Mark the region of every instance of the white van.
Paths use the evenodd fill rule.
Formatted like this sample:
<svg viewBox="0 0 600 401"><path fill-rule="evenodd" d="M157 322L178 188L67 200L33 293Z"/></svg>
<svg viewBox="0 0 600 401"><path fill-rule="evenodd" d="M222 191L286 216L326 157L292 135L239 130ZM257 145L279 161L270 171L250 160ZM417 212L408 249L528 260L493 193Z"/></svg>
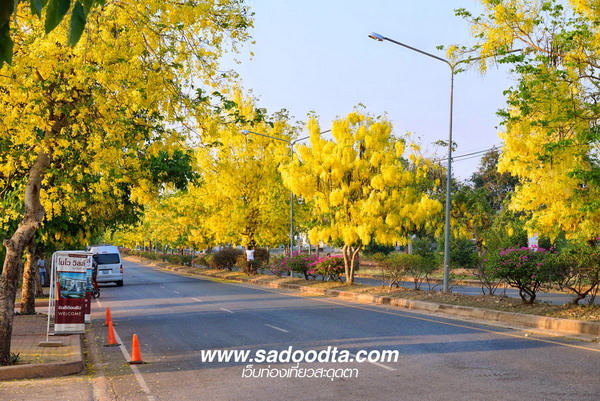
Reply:
<svg viewBox="0 0 600 401"><path fill-rule="evenodd" d="M123 266L119 250L117 246L105 245L101 246L92 246L87 250L92 253L94 260L98 263L97 283L103 283L113 282L118 286L123 286Z"/></svg>

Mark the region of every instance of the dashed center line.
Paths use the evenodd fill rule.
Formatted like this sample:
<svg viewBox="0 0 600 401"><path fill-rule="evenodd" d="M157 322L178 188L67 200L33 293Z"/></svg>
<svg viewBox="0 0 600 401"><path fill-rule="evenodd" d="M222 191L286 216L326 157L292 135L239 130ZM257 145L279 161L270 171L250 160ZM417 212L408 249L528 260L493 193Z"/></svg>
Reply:
<svg viewBox="0 0 600 401"><path fill-rule="evenodd" d="M228 309L224 308L219 308L222 310L226 312L231 313L233 314L234 312Z"/></svg>
<svg viewBox="0 0 600 401"><path fill-rule="evenodd" d="M264 324L267 326L273 329L283 332L288 333L289 331L275 326L268 324Z"/></svg>
<svg viewBox="0 0 600 401"><path fill-rule="evenodd" d="M175 290L172 292L179 294L181 294L181 292Z"/></svg>
<svg viewBox="0 0 600 401"><path fill-rule="evenodd" d="M194 300L198 302L202 302L202 300L197 298L191 298Z"/></svg>

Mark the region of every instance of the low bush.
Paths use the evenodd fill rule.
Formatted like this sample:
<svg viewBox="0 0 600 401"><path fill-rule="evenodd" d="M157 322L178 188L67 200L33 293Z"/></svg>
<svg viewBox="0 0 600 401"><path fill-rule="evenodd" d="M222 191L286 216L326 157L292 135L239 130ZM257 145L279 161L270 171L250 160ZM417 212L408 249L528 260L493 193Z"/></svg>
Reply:
<svg viewBox="0 0 600 401"><path fill-rule="evenodd" d="M345 272L344 258L341 256L327 256L327 257L315 259L310 265L312 267L309 271L309 274L314 275L319 275L325 280L338 281L342 281L341 277Z"/></svg>
<svg viewBox="0 0 600 401"><path fill-rule="evenodd" d="M288 270L296 273L303 274L306 280L310 278L314 278L314 274L310 272L314 269L310 265L316 260L316 256L308 256L302 255L297 252L294 252L293 256L286 258L284 262L285 266Z"/></svg>
<svg viewBox="0 0 600 401"><path fill-rule="evenodd" d="M582 300L588 298L588 303L593 304L600 287L600 247L597 242L599 242L600 238L584 243L572 243L565 247L557 259L557 267L559 276L557 283L561 289L568 289L576 295L571 302L576 305Z"/></svg>
<svg viewBox="0 0 600 401"><path fill-rule="evenodd" d="M429 258L414 254L400 254L396 253L390 255L382 261L385 271L390 277L389 284L390 288L394 285L398 287L400 282L405 275L410 274L413 278L414 288L419 290L423 282L435 268L435 266Z"/></svg>
<svg viewBox="0 0 600 401"><path fill-rule="evenodd" d="M271 273L280 277L284 275L289 275L290 269L286 262L288 258L284 257L275 257L271 262L270 267Z"/></svg>
<svg viewBox="0 0 600 401"><path fill-rule="evenodd" d="M191 265L197 267L202 267L209 266L208 259L207 260L208 255L200 255L202 256L198 256L192 260Z"/></svg>
<svg viewBox="0 0 600 401"><path fill-rule="evenodd" d="M270 259L270 255L268 249L264 248L257 248L255 249L254 258L259 264L259 268L261 268L264 266L268 265Z"/></svg>
<svg viewBox="0 0 600 401"><path fill-rule="evenodd" d="M146 259L167 262L180 265L191 266L193 257L190 255L172 254L152 252L145 251L141 251L129 250L128 254L139 256Z"/></svg>
<svg viewBox="0 0 600 401"><path fill-rule="evenodd" d="M203 256L203 260L207 263L204 265L211 268L215 268L214 261L214 253L208 253Z"/></svg>
<svg viewBox="0 0 600 401"><path fill-rule="evenodd" d="M494 276L499 279L504 280L512 287L517 288L520 296L524 303L532 304L535 300L537 291L543 286L559 280L560 276L557 266L557 255L552 249L548 250L538 247L522 247L520 248L514 248L502 249L497 252L492 253L488 258L487 262L488 268L492 269Z"/></svg>
<svg viewBox="0 0 600 401"><path fill-rule="evenodd" d="M166 261L173 264L177 264L185 266L191 266L193 258L192 255L187 255L169 254L165 254L163 258Z"/></svg>
<svg viewBox="0 0 600 401"><path fill-rule="evenodd" d="M399 288L399 283L406 274L408 270L407 264L411 262L410 261L412 255L400 254L394 254L381 258L379 261L386 275L389 276L389 286L391 289L394 285Z"/></svg>
<svg viewBox="0 0 600 401"><path fill-rule="evenodd" d="M438 247L434 240L426 237L424 238L414 238L412 241L412 253L419 256L426 258L432 259L436 257L436 254ZM443 249L443 245L438 249Z"/></svg>
<svg viewBox="0 0 600 401"><path fill-rule="evenodd" d="M162 260L162 258L163 254L159 253L144 251L131 251L130 253L133 255L142 257L143 258L153 260Z"/></svg>
<svg viewBox="0 0 600 401"><path fill-rule="evenodd" d="M213 253L210 262L210 267L220 269L225 269L232 270L234 266L236 266L239 255L243 256L243 251L239 249L235 248L225 248Z"/></svg>
<svg viewBox="0 0 600 401"><path fill-rule="evenodd" d="M487 259L488 258L484 257L477 262L476 269L474 273L476 277L481 284L482 293L485 295L495 295L498 288L502 285L504 281L502 279L498 279L494 269L487 263Z"/></svg>

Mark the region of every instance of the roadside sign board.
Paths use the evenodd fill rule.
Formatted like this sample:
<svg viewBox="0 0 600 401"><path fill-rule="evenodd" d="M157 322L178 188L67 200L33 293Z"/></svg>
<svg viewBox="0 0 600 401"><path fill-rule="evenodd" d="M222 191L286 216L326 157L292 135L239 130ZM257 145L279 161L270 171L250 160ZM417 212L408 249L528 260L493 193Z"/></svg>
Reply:
<svg viewBox="0 0 600 401"><path fill-rule="evenodd" d="M53 256L52 274L54 302L54 334L66 334L83 333L85 329L86 299L87 285L87 272L92 266L92 254L83 252L71 252L64 251L60 252L56 252ZM86 302L89 309L90 302Z"/></svg>

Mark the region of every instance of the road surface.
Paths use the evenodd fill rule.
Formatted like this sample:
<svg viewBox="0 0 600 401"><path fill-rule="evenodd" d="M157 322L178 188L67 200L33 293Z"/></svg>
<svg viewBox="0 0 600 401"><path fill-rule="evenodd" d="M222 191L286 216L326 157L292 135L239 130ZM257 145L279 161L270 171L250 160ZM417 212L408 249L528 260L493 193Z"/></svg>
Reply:
<svg viewBox="0 0 600 401"><path fill-rule="evenodd" d="M110 307L116 333L123 347L97 347L94 352L100 383L106 383L104 391L121 400L381 400L597 400L600 395L600 348L599 344L528 335L523 332L377 306L356 304L322 297L308 296L232 283L206 280L182 276L127 261L125 265L125 287L102 287L102 297L94 307L92 336L96 344L105 344L107 331L103 326L105 308ZM202 361L203 354L208 350L234 350L249 351L251 357L262 349L265 353L290 350L312 355L336 348L347 354L397 352L398 361L267 363ZM144 364L131 367L127 364L133 333L138 335ZM320 373L334 377L298 377L298 371L303 370L305 376L316 376Z"/></svg>

